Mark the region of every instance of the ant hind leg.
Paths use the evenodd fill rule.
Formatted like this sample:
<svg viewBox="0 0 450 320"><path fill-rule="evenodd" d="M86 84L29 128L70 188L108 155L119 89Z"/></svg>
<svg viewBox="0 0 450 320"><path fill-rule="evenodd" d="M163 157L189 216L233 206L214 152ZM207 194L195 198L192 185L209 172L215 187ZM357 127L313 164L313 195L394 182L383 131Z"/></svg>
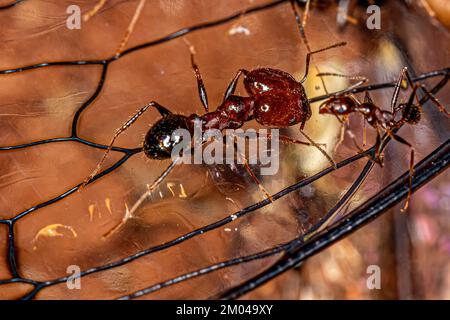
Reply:
<svg viewBox="0 0 450 320"><path fill-rule="evenodd" d="M445 108L434 95L430 92L428 90L423 84L419 84L421 89L428 97L438 108L440 111L448 116L450 116L450 114Z"/></svg>
<svg viewBox="0 0 450 320"><path fill-rule="evenodd" d="M410 149L409 173L409 188L406 200L404 205L401 211L404 212L407 210L411 198L412 192L412 181L414 173L414 156L415 154L413 146L407 141L398 135L388 130L387 133L392 139L397 141L398 142L408 146Z"/></svg>
<svg viewBox="0 0 450 320"><path fill-rule="evenodd" d="M337 169L337 165L335 161L333 159L325 150L321 148L319 144L317 143L311 138L301 129L300 128L300 132L311 144L312 145L322 153L334 168L335 169Z"/></svg>

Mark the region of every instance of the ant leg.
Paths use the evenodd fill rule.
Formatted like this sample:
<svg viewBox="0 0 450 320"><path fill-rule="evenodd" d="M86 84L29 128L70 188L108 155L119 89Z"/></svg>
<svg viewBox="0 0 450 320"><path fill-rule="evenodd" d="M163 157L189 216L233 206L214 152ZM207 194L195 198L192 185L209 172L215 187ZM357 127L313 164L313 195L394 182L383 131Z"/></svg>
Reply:
<svg viewBox="0 0 450 320"><path fill-rule="evenodd" d="M419 85L419 86L423 92L427 95L432 102L437 106L439 110L448 116L450 116L450 114L445 108L432 93L428 91L426 87L422 84Z"/></svg>
<svg viewBox="0 0 450 320"><path fill-rule="evenodd" d="M377 125L376 128L375 126L377 133L376 139L375 148L376 151L375 156L375 158L371 160L373 160L377 163L382 167L384 166L384 158L382 152L380 152L380 150L382 143L382 137L380 129Z"/></svg>
<svg viewBox="0 0 450 320"><path fill-rule="evenodd" d="M121 42L116 52L116 56L120 55L121 54L129 39L141 14L146 1L147 0L140 0L140 1L137 7L130 23L127 28L127 30L124 37Z"/></svg>
<svg viewBox="0 0 450 320"><path fill-rule="evenodd" d="M315 66L317 73L316 77L317 76L319 77L321 82L326 95L330 94L329 93L329 92L327 88L324 80L322 76L321 75L319 68L316 66Z"/></svg>
<svg viewBox="0 0 450 320"><path fill-rule="evenodd" d="M364 99L364 103L369 103L373 104L373 101L370 95L369 91L366 90L365 93Z"/></svg>
<svg viewBox="0 0 450 320"><path fill-rule="evenodd" d="M418 101L417 97L416 92L419 86L418 84L417 84L413 86L413 90L409 97L409 98L406 104L402 104L395 106L393 114L395 119L396 113L408 107L411 107L414 101L415 96ZM402 116L399 120L395 122L395 126L398 127L399 127L409 120Z"/></svg>
<svg viewBox="0 0 450 320"><path fill-rule="evenodd" d="M237 141L234 141L234 145L237 154L241 160L246 170L254 181L258 186L259 190L265 195L265 200L266 198L270 200L270 202L273 202L272 196L267 191L264 187L263 185L257 177L249 165L247 158L245 154L241 153L236 142Z"/></svg>
<svg viewBox="0 0 450 320"><path fill-rule="evenodd" d="M195 75L197 81L198 91L199 96L202 104L206 112L208 112L209 111L207 94L206 91L202 77L199 69L198 66L195 61L195 55L196 53L193 45L186 41L189 47L191 59L191 65Z"/></svg>
<svg viewBox="0 0 450 320"><path fill-rule="evenodd" d="M318 72L316 76L320 77L326 94L328 94L328 91L326 87L325 82L323 78L325 76L334 76L352 79L353 80L358 80L357 83L342 91L342 92L350 90L360 85L368 80L367 78L360 76L350 76L341 74L333 73L321 73L318 67L316 67L317 72ZM359 152L363 152L363 149L359 145L356 140L355 136L346 123L346 121L342 121L336 113L334 115L341 125L340 138L335 146L334 151L335 152L344 139L345 133L346 131L359 151ZM349 95L357 102L358 106L360 103L356 97L352 95ZM336 95L340 95L337 92ZM365 124L365 120L363 123ZM365 145L365 139L364 142Z"/></svg>
<svg viewBox="0 0 450 320"><path fill-rule="evenodd" d="M129 209L126 203L125 204L125 214L121 221L117 224L111 229L102 236L103 239L105 239L109 237L111 235L115 233L132 217L130 213Z"/></svg>
<svg viewBox="0 0 450 320"><path fill-rule="evenodd" d="M362 127L363 125L363 147L365 147L367 143L367 136L366 121L364 118L362 118L363 122Z"/></svg>
<svg viewBox="0 0 450 320"><path fill-rule="evenodd" d="M288 144L290 143L294 144L298 144L308 146L314 146L312 143L303 141L284 135L279 135L278 138L280 141ZM260 137L258 132L257 134L258 138L263 138L272 139L272 137L270 133L269 134L268 132L266 137ZM326 144L321 143L317 143L317 145L326 147Z"/></svg>
<svg viewBox="0 0 450 320"><path fill-rule="evenodd" d="M413 90L413 97L414 95L419 104L421 102L420 101L416 93L417 88L420 88L425 95L427 95L430 100L437 106L440 111L448 116L450 116L450 114L434 95L430 92L428 90L425 85L420 83L416 84L415 85L408 71L406 70L405 72L406 78L410 86ZM408 104L408 105L412 105L412 101ZM396 111L400 110L397 107L395 111Z"/></svg>
<svg viewBox="0 0 450 320"><path fill-rule="evenodd" d="M401 137L394 133L389 130L387 130L387 134L393 139L409 147L411 151L410 152L409 174L409 189L407 197L404 205L401 211L404 212L406 211L409 205L410 200L412 192L412 182L414 171L414 149L411 144Z"/></svg>
<svg viewBox="0 0 450 320"><path fill-rule="evenodd" d="M341 124L341 135L339 140L335 147L335 150L333 151L336 151L337 147L341 144L344 139L344 136L345 132L347 133L352 140L353 143L360 153L362 153L364 152L363 148L360 147L356 139L356 137L352 130L349 128L348 119L345 119L345 121L341 120L337 114L334 114L337 119Z"/></svg>
<svg viewBox="0 0 450 320"><path fill-rule="evenodd" d="M407 67L404 67L401 71L398 79L396 83L393 96L391 102L391 112L394 113L396 107L400 89L404 78L406 73L407 73Z"/></svg>
<svg viewBox="0 0 450 320"><path fill-rule="evenodd" d="M337 149L344 140L345 138L345 133L348 132L350 137L354 139L354 135L352 132L350 135L350 130L349 130L345 120L342 120L337 114L333 114L337 120L338 120L341 125L340 136L338 141L335 146L334 151L335 153L337 150Z"/></svg>
<svg viewBox="0 0 450 320"><path fill-rule="evenodd" d="M124 216L120 222L109 231L103 235L103 238L109 237L110 235L114 233L122 227L129 219L133 217L135 212L139 207L153 192L172 170L175 166L180 158L179 157L172 161L172 162L163 172L152 184L153 185L148 186L148 190L143 194L140 197L134 204L130 211L126 205L126 211Z"/></svg>
<svg viewBox="0 0 450 320"><path fill-rule="evenodd" d="M248 71L244 69L239 69L238 71L228 86L225 93L223 100L223 102L227 100L230 96L234 94L236 88L237 82L241 74L247 75L249 71Z"/></svg>
<svg viewBox="0 0 450 320"><path fill-rule="evenodd" d="M299 144L309 146L315 146L309 142L306 142L292 138L288 136L283 135L279 135L279 137L277 138L281 139L279 140L285 143ZM317 145L322 146L326 146L326 144L317 143ZM271 134L268 134L268 139L272 139Z"/></svg>
<svg viewBox="0 0 450 320"><path fill-rule="evenodd" d="M316 76L322 77L327 76L332 76L350 79L350 80L354 80L358 81L356 83L341 91L335 93L334 95L337 95L342 94L355 88L368 81L369 80L365 77L361 76L353 76L342 74L326 72L327 73L318 73Z"/></svg>
<svg viewBox="0 0 450 320"><path fill-rule="evenodd" d="M309 70L311 56L318 53L334 48L346 45L346 42L342 42L334 44L330 46L318 50L312 51L309 45L304 28L305 27L310 5L310 0L307 0L305 10L303 15L303 19L301 19L297 11L295 4L295 0L291 0L290 2L299 30L300 34L307 49L305 73L300 83L302 83L306 80Z"/></svg>
<svg viewBox="0 0 450 320"><path fill-rule="evenodd" d="M337 116L339 115L334 114L337 120L340 122L341 126L340 135L339 139L334 148L334 152L336 152L337 149L343 141L345 137L345 127L344 122ZM322 85L326 95L330 94L326 86L325 81L318 67L316 66L317 75L320 79L322 83Z"/></svg>
<svg viewBox="0 0 450 320"><path fill-rule="evenodd" d="M338 47L345 46L346 44L346 42L340 42L330 46L320 49L310 52L308 52L306 58L306 62L305 73L300 83L304 83L306 80L309 72L310 62L311 56L318 53L331 49Z"/></svg>
<svg viewBox="0 0 450 320"><path fill-rule="evenodd" d="M305 82L309 72L310 63L311 57L312 55L338 47L345 46L346 44L346 42L340 42L330 46L320 49L307 53L306 60L305 74L300 82L301 83Z"/></svg>
<svg viewBox="0 0 450 320"><path fill-rule="evenodd" d="M106 0L99 0L97 4L93 8L83 15L83 21L86 22L91 18L98 13L101 8L105 6Z"/></svg>
<svg viewBox="0 0 450 320"><path fill-rule="evenodd" d="M97 174L100 170L103 164L111 150L116 139L127 129L150 107L155 107L163 117L171 113L170 111L156 102L153 101L143 107L117 130L112 139L101 160L93 171L85 180L79 187L78 191L81 191Z"/></svg>
<svg viewBox="0 0 450 320"><path fill-rule="evenodd" d="M337 167L336 163L328 153L320 147L318 143L317 143L313 140L301 129L300 128L300 133L315 147L324 155L335 169L337 169Z"/></svg>

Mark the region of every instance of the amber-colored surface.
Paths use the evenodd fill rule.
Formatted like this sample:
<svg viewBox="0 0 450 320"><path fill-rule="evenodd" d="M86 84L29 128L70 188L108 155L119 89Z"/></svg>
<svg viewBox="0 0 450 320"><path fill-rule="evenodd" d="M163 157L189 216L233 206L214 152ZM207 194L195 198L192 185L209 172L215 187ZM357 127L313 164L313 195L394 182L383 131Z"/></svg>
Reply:
<svg viewBox="0 0 450 320"><path fill-rule="evenodd" d="M429 9L431 9L431 14L436 16L437 19L448 28L450 28L450 4L448 1L442 0L427 0L427 4L429 5Z"/></svg>
<svg viewBox="0 0 450 320"><path fill-rule="evenodd" d="M261 194L244 171L241 176L227 174L213 181L206 166L183 166L176 169L156 193L119 232L105 240L101 237L122 219L126 205L131 206L168 163L147 160L140 153L115 172L63 200L34 212L18 222L16 230L19 271L22 276L42 280L65 276L68 265L79 265L82 270L122 258L215 221L261 199ZM449 191L448 174L444 174L414 195L409 214L400 214L398 208L293 270L249 294L245 298L307 299L312 298L450 298ZM82 290L70 290L63 284L44 289L37 297L41 299L115 298L180 274L223 260L260 251L291 239L304 232L337 201L364 164L360 161L229 225L190 240L170 249L142 258L124 266L82 278ZM348 46L316 56L312 62L322 71L365 75L374 83L394 79L406 63L415 74L449 66L450 37L445 27L434 24L422 7L405 8L399 1L388 1L382 12L382 30L373 32L365 27L365 8L356 8L351 14L360 22L356 25L349 23L342 31L336 27L336 7L313 8L306 29L312 48L319 48L341 41L348 41ZM194 76L190 67L189 50L182 38L136 52L111 64L102 93L83 114L78 129L81 137L101 143L108 143L115 130L146 101L155 100L173 111L188 114L202 112ZM26 1L11 9L0 12L0 70L47 61L107 58L115 52L137 5L137 1L107 1L107 6L76 31L65 28L66 10L71 1ZM229 81L238 69L265 66L282 69L300 79L303 73L305 53L288 3L272 9L243 17L225 25L195 32L185 36L195 48L211 106L218 104ZM0 146L12 145L69 134L71 119L76 109L95 91L100 69L94 65L42 69L0 76ZM0 218L7 218L55 196L84 180L101 157L102 151L73 143L58 143L11 151L0 151ZM127 47L139 44L185 27L226 16L249 6L266 2L261 0L221 1L155 0L145 6ZM159 291L144 298L207 298L248 278L272 263L271 259L223 270ZM329 164L318 151L302 146L284 146L281 152L281 169L278 175L262 179L266 188L272 194ZM430 105L422 122L413 129L402 129L401 134L415 145L418 161L448 137L448 121ZM403 146L392 144L387 149L385 168L376 168L350 205L355 206L406 169L409 154ZM331 153L340 132L335 118L317 115L317 105L312 105L313 115L305 129L315 140L325 143ZM117 146L138 147L146 131L159 115L151 111L118 139ZM365 286L367 266L377 264L382 269L382 290L369 291ZM10 278L6 260L6 228L0 224L0 279ZM0 299L15 299L29 288L24 285L0 286ZM324 93L320 81L312 76L306 85L308 95L315 96ZM333 154L337 161L356 152L349 140ZM388 106L392 90L373 92L373 99L382 106ZM328 90L344 89L346 82L337 79L327 79ZM450 90L446 88L437 96L446 106L450 100ZM353 117L351 122L355 132L361 133L361 118ZM83 11L91 9L95 1L79 3ZM284 132L300 138L295 127ZM121 155L113 154L106 165L111 164ZM368 142L373 141L373 132L369 129ZM246 127L259 128L254 122Z"/></svg>

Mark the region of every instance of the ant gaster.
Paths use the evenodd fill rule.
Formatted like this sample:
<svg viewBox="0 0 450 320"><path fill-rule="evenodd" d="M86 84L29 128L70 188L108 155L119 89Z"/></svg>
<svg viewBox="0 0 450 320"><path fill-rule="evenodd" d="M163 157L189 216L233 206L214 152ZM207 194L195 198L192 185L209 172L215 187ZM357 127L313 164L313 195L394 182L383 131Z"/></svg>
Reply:
<svg viewBox="0 0 450 320"><path fill-rule="evenodd" d="M391 103L391 111L383 110L374 104L367 90L362 104L354 95L348 93L335 95L322 103L319 108L319 114L330 114L336 116L344 126L344 122L338 117L341 116L346 120L349 115L353 113L359 113L364 117L365 121L377 131L377 137L375 147L376 153L374 159L381 167L383 164L383 155L381 151L382 142L381 131L382 129L390 138L410 147L409 182L409 192L404 206L401 211L405 211L408 207L412 191L412 183L414 160L414 147L408 142L394 132L406 123L414 125L420 121L423 110L421 104L414 104L414 98L417 100L416 91L420 88L439 109L442 112L449 116L449 114L436 98L427 90L423 84L414 84L405 66L402 70L396 83ZM397 104L398 97L401 85L405 78L412 89L409 99L406 103ZM364 151L358 145L352 134L353 141L360 152ZM319 73L318 76L337 75L329 73Z"/></svg>
<svg viewBox="0 0 450 320"><path fill-rule="evenodd" d="M206 113L202 115L195 114L188 116L173 113L153 100L142 108L116 131L107 150L96 168L80 187L81 189L97 174L111 149L117 137L133 124L143 113L151 107L155 108L162 116L149 130L146 135L143 146L144 153L148 158L161 160L170 158L172 149L179 141L171 135L178 129L186 129L192 132L195 120L201 120L203 129L236 129L242 127L246 122L254 120L263 125L273 127L287 127L300 124L300 131L309 142L304 142L285 136L280 136L280 141L315 146L335 166L334 160L316 143L303 132L306 121L311 117L311 108L303 84L308 75L311 56L320 52L346 45L345 41L311 52L304 30L309 8L309 0L301 20L295 6L295 0L291 0L291 6L302 38L307 48L305 74L300 81L295 80L290 74L280 70L269 68L260 68L249 71L244 69L238 71L228 86L222 102L216 110L210 112L205 87L198 67L194 59L194 49L190 45L191 57L191 63L197 82L200 99ZM148 191L138 200L126 216L131 216L136 209L167 175L173 169L174 161L150 187ZM240 96L234 94L238 81L241 75L248 97ZM244 164L248 172L268 198L271 199L270 195L266 192L244 158Z"/></svg>

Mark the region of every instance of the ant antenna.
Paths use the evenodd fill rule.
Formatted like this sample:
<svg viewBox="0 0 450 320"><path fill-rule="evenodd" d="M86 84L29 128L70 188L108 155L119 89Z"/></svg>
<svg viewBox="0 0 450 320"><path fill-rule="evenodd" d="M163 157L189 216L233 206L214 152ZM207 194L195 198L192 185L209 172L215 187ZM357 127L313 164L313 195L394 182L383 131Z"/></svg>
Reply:
<svg viewBox="0 0 450 320"><path fill-rule="evenodd" d="M306 24L310 6L310 0L307 0L305 7L305 11L303 12L303 16L301 19L297 11L295 4L295 0L291 0L290 3L295 16L296 21L300 32L300 34L307 49L307 52L310 53L311 49L308 41L306 36L305 29Z"/></svg>
<svg viewBox="0 0 450 320"><path fill-rule="evenodd" d="M131 35L140 16L146 1L147 0L140 0L140 1L137 7L130 23L127 28L127 30L124 37L121 42L116 52L116 56L120 55L121 54L129 39Z"/></svg>
<svg viewBox="0 0 450 320"><path fill-rule="evenodd" d="M106 1L107 0L99 0L97 4L93 8L83 15L83 21L86 22L91 18L98 13L101 8L105 5Z"/></svg>
<svg viewBox="0 0 450 320"><path fill-rule="evenodd" d="M169 115L171 112L164 107L153 101L143 107L117 130L112 139L101 160L96 167L80 186L77 191L80 191L97 175L113 147L115 140L135 122L144 112L148 110L149 107L155 107L163 117Z"/></svg>
<svg viewBox="0 0 450 320"><path fill-rule="evenodd" d="M309 71L310 61L312 55L334 48L346 45L346 42L340 42L324 48L313 51L312 52L305 32L305 28L310 6L310 0L307 0L302 20L297 11L295 4L295 0L291 0L290 3L295 16L296 21L299 29L300 34L306 47L307 51L306 62L305 73L300 83L305 82Z"/></svg>
<svg viewBox="0 0 450 320"><path fill-rule="evenodd" d="M354 80L357 81L356 83L343 90L334 93L335 96L345 93L354 89L355 88L368 81L368 78L367 78L363 76L355 76L342 74L336 73L324 72L322 73L318 71L319 72L315 75L323 79L324 76L332 76L337 77L346 78L350 80ZM324 85L323 81L322 79L322 82Z"/></svg>
<svg viewBox="0 0 450 320"><path fill-rule="evenodd" d="M198 66L195 61L195 55L196 53L194 45L193 45L185 38L183 38L184 41L189 48L190 52L191 62L191 66L192 68L197 81L198 93L202 104L206 112L210 111L209 110L207 94L205 86Z"/></svg>

